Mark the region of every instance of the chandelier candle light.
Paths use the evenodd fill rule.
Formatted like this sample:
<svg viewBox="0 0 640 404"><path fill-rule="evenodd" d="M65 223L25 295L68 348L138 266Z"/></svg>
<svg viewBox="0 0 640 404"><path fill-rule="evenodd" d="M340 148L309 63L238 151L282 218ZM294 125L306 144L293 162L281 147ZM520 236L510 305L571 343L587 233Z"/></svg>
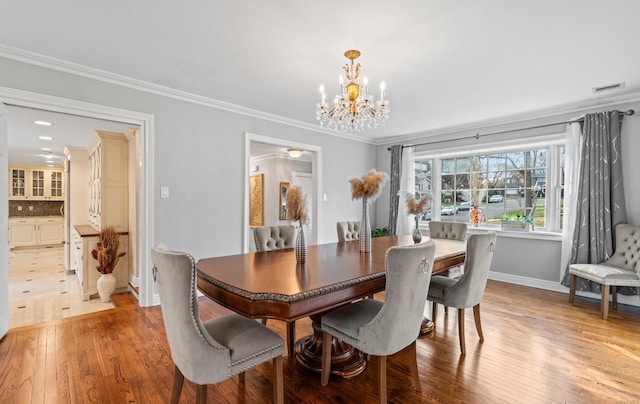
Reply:
<svg viewBox="0 0 640 404"><path fill-rule="evenodd" d="M340 93L335 96L333 108L325 100L326 96L324 90L324 86L320 86L321 102L316 104L316 117L320 124L333 130L350 131L359 131L365 128L374 128L384 125L390 112L389 101L384 99L385 83L381 81L380 88L380 101L375 101L373 96L368 93L367 79L363 78L362 85L359 78L361 64L353 62L362 54L357 50L347 50L344 55L351 61L343 66L344 76L340 75ZM348 84L344 85L345 79Z"/></svg>

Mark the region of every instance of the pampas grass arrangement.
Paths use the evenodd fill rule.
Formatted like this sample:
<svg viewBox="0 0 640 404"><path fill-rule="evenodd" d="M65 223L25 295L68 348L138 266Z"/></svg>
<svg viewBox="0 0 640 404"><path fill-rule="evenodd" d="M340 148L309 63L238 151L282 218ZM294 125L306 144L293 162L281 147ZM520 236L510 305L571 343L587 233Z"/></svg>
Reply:
<svg viewBox="0 0 640 404"><path fill-rule="evenodd" d="M92 257L98 261L98 265L96 268L101 274L109 274L113 272L120 258L127 254L123 252L118 253L120 242L120 236L114 227L109 226L102 229L99 234L99 241L97 244L97 248L91 251Z"/></svg>
<svg viewBox="0 0 640 404"><path fill-rule="evenodd" d="M360 178L353 178L348 181L351 183L352 198L353 200L360 199L364 199L368 201L374 201L379 195L383 187L389 178L385 172L376 171L375 169L372 169Z"/></svg>
<svg viewBox="0 0 640 404"><path fill-rule="evenodd" d="M306 223L308 219L306 201L303 195L301 187L295 186L291 187L287 190L286 201L287 219L293 221L299 221L302 223Z"/></svg>
<svg viewBox="0 0 640 404"><path fill-rule="evenodd" d="M426 195L419 199L410 193L407 192L405 195L405 199L407 211L408 214L412 214L417 215L424 213L427 207L428 201L428 196Z"/></svg>

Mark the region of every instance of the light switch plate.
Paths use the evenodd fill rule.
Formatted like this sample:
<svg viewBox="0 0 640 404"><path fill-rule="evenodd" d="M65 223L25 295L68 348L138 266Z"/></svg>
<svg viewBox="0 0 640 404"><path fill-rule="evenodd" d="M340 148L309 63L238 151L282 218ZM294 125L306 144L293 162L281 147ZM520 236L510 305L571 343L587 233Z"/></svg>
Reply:
<svg viewBox="0 0 640 404"><path fill-rule="evenodd" d="M161 187L161 198L166 199L170 198L169 197L169 187Z"/></svg>

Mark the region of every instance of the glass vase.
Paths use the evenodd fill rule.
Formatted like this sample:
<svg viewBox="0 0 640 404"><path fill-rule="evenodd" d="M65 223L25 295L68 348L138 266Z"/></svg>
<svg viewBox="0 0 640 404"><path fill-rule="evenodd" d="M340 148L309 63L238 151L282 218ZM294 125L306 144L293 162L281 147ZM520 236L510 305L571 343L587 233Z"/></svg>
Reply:
<svg viewBox="0 0 640 404"><path fill-rule="evenodd" d="M422 238L421 231L420 233L419 226L419 214L415 214L415 227L412 235L414 243L417 244L421 242Z"/></svg>

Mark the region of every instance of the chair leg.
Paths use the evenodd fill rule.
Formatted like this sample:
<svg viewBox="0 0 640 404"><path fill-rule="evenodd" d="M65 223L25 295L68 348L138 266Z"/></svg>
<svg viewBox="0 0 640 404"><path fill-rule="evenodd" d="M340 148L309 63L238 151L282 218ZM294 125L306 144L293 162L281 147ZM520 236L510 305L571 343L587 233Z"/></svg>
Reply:
<svg viewBox="0 0 640 404"><path fill-rule="evenodd" d="M437 312L438 307L437 303L433 302L432 303L432 314L431 318L432 322L436 323Z"/></svg>
<svg viewBox="0 0 640 404"><path fill-rule="evenodd" d="M465 342L465 336L464 325L465 317L464 319L465 312L465 308L460 308L462 309L458 309L458 325L459 341L462 355L466 355Z"/></svg>
<svg viewBox="0 0 640 404"><path fill-rule="evenodd" d="M577 277L575 274L571 274L570 277L570 289L569 300L570 304L573 304L575 299L576 285L577 281Z"/></svg>
<svg viewBox="0 0 640 404"><path fill-rule="evenodd" d="M444 306L444 311L446 317L448 314L448 306Z"/></svg>
<svg viewBox="0 0 640 404"><path fill-rule="evenodd" d="M203 385L197 384L196 387L196 403L199 404L206 404L207 402L207 385Z"/></svg>
<svg viewBox="0 0 640 404"><path fill-rule="evenodd" d="M601 299L601 311L602 319L606 320L608 316L609 306L609 285L603 285L605 284L601 285L602 294Z"/></svg>
<svg viewBox="0 0 640 404"><path fill-rule="evenodd" d="M245 373L244 371L238 374L239 378L239 381L243 383L245 382L246 375L246 371Z"/></svg>
<svg viewBox="0 0 640 404"><path fill-rule="evenodd" d="M414 382L416 391L421 392L421 387L417 363L417 358L416 341L412 341L414 342L405 349L409 357L410 372L411 372Z"/></svg>
<svg viewBox="0 0 640 404"><path fill-rule="evenodd" d="M177 366L175 366L173 387L171 401L169 401L173 404L178 404L180 396L184 380L184 376L183 375Z"/></svg>
<svg viewBox="0 0 640 404"><path fill-rule="evenodd" d="M274 404L284 404L283 373L283 356L279 356L273 359L274 378L273 382L274 396Z"/></svg>
<svg viewBox="0 0 640 404"><path fill-rule="evenodd" d="M476 329L478 333L481 342L483 342L484 338L481 325L480 310L480 304L478 304L473 307L473 311Z"/></svg>
<svg viewBox="0 0 640 404"><path fill-rule="evenodd" d="M387 404L387 379L386 362L387 356L380 356L379 359L379 396L381 404Z"/></svg>
<svg viewBox="0 0 640 404"><path fill-rule="evenodd" d="M611 286L612 300L612 307L615 309L617 309L617 286Z"/></svg>
<svg viewBox="0 0 640 404"><path fill-rule="evenodd" d="M321 382L322 387L328 384L331 368L331 336L328 332L323 332L322 345L322 359Z"/></svg>
<svg viewBox="0 0 640 404"><path fill-rule="evenodd" d="M266 325L267 323L267 319L265 318L264 317L261 321L263 325Z"/></svg>
<svg viewBox="0 0 640 404"><path fill-rule="evenodd" d="M287 352L290 360L294 355L295 331L295 322L288 322L287 325Z"/></svg>

